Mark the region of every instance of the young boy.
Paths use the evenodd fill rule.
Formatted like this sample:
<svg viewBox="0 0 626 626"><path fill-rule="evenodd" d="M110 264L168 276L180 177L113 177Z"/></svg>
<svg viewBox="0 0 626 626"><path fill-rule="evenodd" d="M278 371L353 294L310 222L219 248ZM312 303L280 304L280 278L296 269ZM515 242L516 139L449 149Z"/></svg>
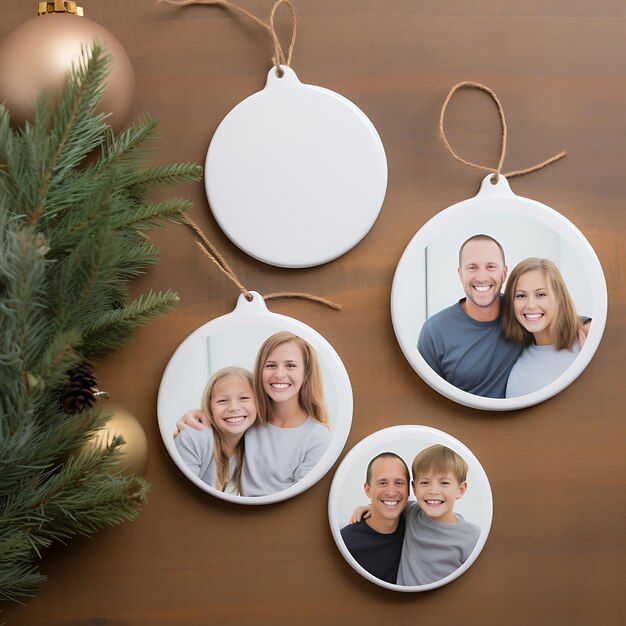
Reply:
<svg viewBox="0 0 626 626"><path fill-rule="evenodd" d="M454 511L455 502L463 496L467 488L468 464L456 453L443 445L433 445L417 454L412 464L413 488L417 503L409 502L404 512L406 527L397 581L398 585L411 586L428 584L440 580L457 570L468 558L479 538L480 528L464 520L462 516Z"/></svg>

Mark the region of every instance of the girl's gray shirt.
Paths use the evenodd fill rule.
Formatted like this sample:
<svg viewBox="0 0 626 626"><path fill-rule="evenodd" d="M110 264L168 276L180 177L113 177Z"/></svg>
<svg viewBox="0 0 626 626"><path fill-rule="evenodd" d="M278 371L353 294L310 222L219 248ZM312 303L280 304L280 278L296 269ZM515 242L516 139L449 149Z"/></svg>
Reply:
<svg viewBox="0 0 626 626"><path fill-rule="evenodd" d="M175 445L185 465L204 482L213 487L217 488L217 469L214 457L214 437L212 427L207 426L201 432L190 427L183 430L175 439ZM229 481L224 492L238 494L232 481L236 466L236 454L229 458Z"/></svg>

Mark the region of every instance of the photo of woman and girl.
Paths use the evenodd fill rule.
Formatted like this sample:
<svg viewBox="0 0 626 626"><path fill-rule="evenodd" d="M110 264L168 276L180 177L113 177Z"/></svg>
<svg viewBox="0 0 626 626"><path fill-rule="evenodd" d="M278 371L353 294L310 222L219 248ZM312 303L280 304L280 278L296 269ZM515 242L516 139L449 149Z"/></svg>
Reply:
<svg viewBox="0 0 626 626"><path fill-rule="evenodd" d="M254 374L241 367L225 367L214 373L205 386L201 410L190 410L176 425L175 442L177 450L187 467L204 482L222 492L245 496L262 496L283 491L303 478L319 461L328 447L331 437L318 357L314 348L306 341L293 333L282 331L271 336L262 344L256 356Z"/></svg>

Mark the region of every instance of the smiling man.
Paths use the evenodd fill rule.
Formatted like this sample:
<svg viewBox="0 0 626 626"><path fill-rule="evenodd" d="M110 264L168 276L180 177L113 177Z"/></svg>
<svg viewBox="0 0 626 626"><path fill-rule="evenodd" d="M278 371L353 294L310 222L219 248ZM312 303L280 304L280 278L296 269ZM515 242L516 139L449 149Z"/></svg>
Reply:
<svg viewBox="0 0 626 626"><path fill-rule="evenodd" d="M507 274L504 251L502 247L492 236L477 233L462 244L459 253L458 275L466 297L429 318L422 327L417 346L420 353L429 366L440 376L459 389L480 396L498 398L504 398L508 376L522 350L523 345L505 340L502 328L502 299L501 290Z"/></svg>
<svg viewBox="0 0 626 626"><path fill-rule="evenodd" d="M367 468L364 490L371 503L370 516L354 524L345 526L341 531L342 539L355 560L366 570L378 579L395 584L397 577L405 531L405 522L401 515L408 501L410 479L408 467L401 457L391 452L383 452L372 459Z"/></svg>

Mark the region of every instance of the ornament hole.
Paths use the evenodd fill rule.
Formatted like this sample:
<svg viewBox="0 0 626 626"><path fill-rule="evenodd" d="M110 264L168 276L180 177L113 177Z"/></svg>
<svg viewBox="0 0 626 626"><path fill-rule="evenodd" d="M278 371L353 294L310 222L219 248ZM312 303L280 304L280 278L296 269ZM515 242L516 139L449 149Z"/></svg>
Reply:
<svg viewBox="0 0 626 626"><path fill-rule="evenodd" d="M277 67L276 70L276 76L280 79L282 79L285 75L285 73L283 69L279 67Z"/></svg>
<svg viewBox="0 0 626 626"><path fill-rule="evenodd" d="M495 173L494 173L489 180L490 180L490 183L495 186L498 183L499 179L499 175Z"/></svg>

